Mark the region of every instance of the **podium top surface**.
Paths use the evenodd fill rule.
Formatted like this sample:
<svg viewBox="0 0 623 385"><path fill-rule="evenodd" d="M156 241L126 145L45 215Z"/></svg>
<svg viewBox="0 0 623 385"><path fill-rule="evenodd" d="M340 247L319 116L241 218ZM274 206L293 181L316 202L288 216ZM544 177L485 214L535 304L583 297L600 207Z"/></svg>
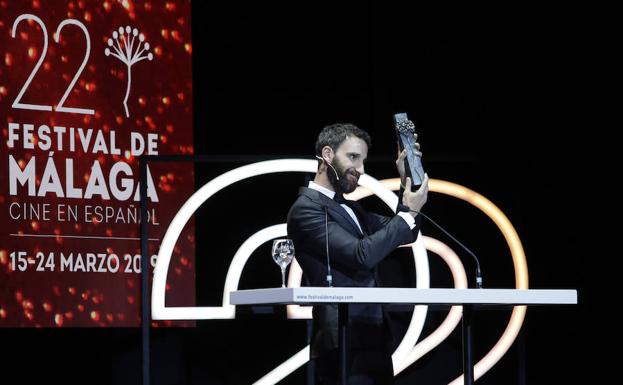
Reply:
<svg viewBox="0 0 623 385"><path fill-rule="evenodd" d="M348 287L300 287L298 288L274 288L232 291L230 295L230 304L235 305L288 304L366 303L391 304L437 304L458 305L467 304L490 305L534 305L577 304L577 290L553 290L531 289L527 290L511 289L427 289L405 288L370 288Z"/></svg>

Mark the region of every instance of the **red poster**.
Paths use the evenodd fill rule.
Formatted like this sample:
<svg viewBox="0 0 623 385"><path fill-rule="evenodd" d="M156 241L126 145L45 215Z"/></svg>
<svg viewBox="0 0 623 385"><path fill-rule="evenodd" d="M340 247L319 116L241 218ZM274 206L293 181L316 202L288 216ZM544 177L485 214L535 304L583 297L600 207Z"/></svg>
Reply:
<svg viewBox="0 0 623 385"><path fill-rule="evenodd" d="M79 326L136 326L140 324L140 215L138 159L141 154L193 154L190 2L186 1L33 1L1 0L0 5L0 121L2 139L0 146L0 326L54 327ZM194 186L191 163L150 163L148 176L150 260L152 266L167 225L185 200L192 194ZM190 223L181 235L172 258L167 286L167 304L171 306L194 306L194 227Z"/></svg>

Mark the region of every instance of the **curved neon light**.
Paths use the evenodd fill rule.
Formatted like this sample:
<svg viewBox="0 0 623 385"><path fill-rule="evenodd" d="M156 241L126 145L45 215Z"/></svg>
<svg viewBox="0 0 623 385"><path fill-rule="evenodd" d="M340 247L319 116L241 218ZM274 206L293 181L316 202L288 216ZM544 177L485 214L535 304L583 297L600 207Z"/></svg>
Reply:
<svg viewBox="0 0 623 385"><path fill-rule="evenodd" d="M429 179L429 191L445 194L466 201L484 212L496 225L505 238L511 253L515 274L515 288L520 289L528 289L528 271L526 257L519 236L510 221L498 207L482 195L461 185L436 179ZM491 350L474 366L474 378L478 379L499 361L503 355L507 352L519 333L527 310L527 306L515 306L513 310L508 324L501 337ZM389 187L394 190L399 189L400 182L398 178L383 180L390 183ZM459 385L463 383L462 374L448 385Z"/></svg>
<svg viewBox="0 0 623 385"><path fill-rule="evenodd" d="M394 361L394 375L398 374L441 343L448 337L460 322L462 318L462 306L452 306L447 316L437 329L434 330L431 334L415 345L402 361ZM424 243L427 249L440 256L449 267L453 278L455 288L468 288L468 283L464 267L460 259L453 250L441 242L430 237L424 236Z"/></svg>
<svg viewBox="0 0 623 385"><path fill-rule="evenodd" d="M226 279L222 307L185 307L167 308L164 303L166 277L174 245L185 224L200 205L212 195L221 189L237 181L254 176L272 172L302 171L314 173L316 166L316 160L288 159L284 160L261 162L236 169L219 176L198 190L182 207L168 228L162 243L154 272L154 278L152 290L152 315L154 319L200 319L231 318L235 317L235 307L228 304L229 291L236 289L242 269L247 258L233 258L230 269L237 278L230 280ZM515 269L516 287L520 289L528 289L527 265L522 245L516 232L508 219L493 203L474 191L453 183L437 180L430 180L430 190L450 195L469 202L483 211L494 221L503 234L511 250ZM475 378L479 378L495 364L506 352L516 337L523 322L526 310L526 306L515 306L508 325L500 339L489 353L475 365ZM382 185L389 184L397 191L399 183L398 179L388 180L380 182L365 175L360 179L361 185L378 195L391 207L395 207L398 198ZM268 236L280 233L276 228L255 239L249 245L243 244L236 254L241 256L247 253L251 246ZM404 360L416 357L417 344L412 351L395 358L395 373L407 366L401 365ZM359 189L351 195L362 194L366 196L371 194ZM462 380L462 376L453 381L450 385L458 385ZM303 357L304 349L292 357ZM234 264L234 260L243 261L242 265ZM290 359L280 366L291 364ZM422 271L416 266L417 272ZM273 237L283 236L284 233ZM348 198L354 199L355 195Z"/></svg>
<svg viewBox="0 0 623 385"><path fill-rule="evenodd" d="M223 297L223 305L219 307L165 307L165 290L169 264L175 243L185 225L197 209L208 199L217 192L230 185L244 179L269 173L282 172L315 172L318 164L315 160L296 159L284 159L256 163L237 168L221 175L212 180L202 187L189 198L174 217L166 232L161 244L155 266L152 288L152 319L212 319L235 318L235 307L229 304L229 292L237 289L240 275L248 257L254 249L251 245L259 246L261 239L266 239L267 234L260 238L256 232L251 244L251 238L244 243L236 254L242 257L232 259L226 280ZM386 188L377 180L367 175L362 175L359 182L363 186L374 192L390 207L396 207L398 197ZM416 258L416 268L420 271L425 271L428 276L428 262L426 258ZM429 277L422 277L421 281L422 285L429 283ZM269 235L280 234L274 228ZM274 237L286 235L283 233ZM425 314L422 320L422 326Z"/></svg>
<svg viewBox="0 0 623 385"><path fill-rule="evenodd" d="M229 304L229 292L237 289L241 273L246 262L254 250L266 241L286 234L285 225L277 225L266 228L255 234L241 245L231 262L225 282L222 307L165 307L164 300L166 277L174 245L185 224L200 205L221 189L240 180L265 173L295 171L314 172L318 164L313 160L289 159L282 160L262 162L234 169L212 180L195 193L182 207L171 223L163 239L154 271L154 278L152 292L152 319L226 319L235 317L235 306ZM414 310L411 324L403 341L406 347L399 354L403 357L408 353L408 349L417 341L426 317L427 306L420 305ZM418 287L429 288L428 262L423 242L419 241L413 245ZM390 207L396 207L398 197L387 189L382 183L367 175L363 175L359 182L370 191L375 193ZM299 366L307 362L300 359L301 355L297 354L279 367L286 369ZM275 377L272 372L263 379ZM283 376L290 374L281 372Z"/></svg>
<svg viewBox="0 0 623 385"><path fill-rule="evenodd" d="M462 315L462 306L452 306L447 316L438 328L423 340L413 347L418 338L411 336L410 329L417 329L417 318L413 317L408 329L399 346L405 346L406 353L401 352L397 349L392 356L395 376L445 340L461 321ZM427 236L423 236L423 242L426 249L440 256L449 267L452 275L455 288L468 288L468 283L464 267L460 259L454 251L440 241ZM312 319L312 306L287 305L287 319ZM288 287L300 287L302 276L302 269L295 259L290 267L288 275ZM258 382L254 385L271 384L274 382ZM274 377L266 375L262 380L273 379ZM300 360L301 364L297 368L308 361L308 356L305 360ZM268 374L271 374L281 368L277 367Z"/></svg>
<svg viewBox="0 0 623 385"><path fill-rule="evenodd" d="M268 173L297 171L310 172L315 172L318 163L314 160L292 159L261 162L241 167L222 174L209 182L196 191L183 205L173 219L167 230L160 246L153 277L151 305L153 319L169 319L173 320L186 319L202 319L235 318L233 313L222 309L230 304L225 302L222 307L165 307L165 291L167 274L174 246L184 226L200 206L213 195L225 187L244 179ZM230 270L241 271L245 263L231 261ZM229 291L224 288L224 298L229 295ZM236 286L228 289L233 290L237 288L238 275L236 279Z"/></svg>

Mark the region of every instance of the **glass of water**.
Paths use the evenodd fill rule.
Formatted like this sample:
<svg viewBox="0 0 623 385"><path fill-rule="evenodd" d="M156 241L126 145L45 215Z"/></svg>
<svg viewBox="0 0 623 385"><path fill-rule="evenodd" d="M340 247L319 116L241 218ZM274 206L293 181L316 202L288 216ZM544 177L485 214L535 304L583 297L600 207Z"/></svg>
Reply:
<svg viewBox="0 0 623 385"><path fill-rule="evenodd" d="M277 265L281 268L282 276L282 288L285 288L285 272L287 267L291 262L294 256L294 245L292 239L277 239L273 241L272 251L272 255L273 259Z"/></svg>

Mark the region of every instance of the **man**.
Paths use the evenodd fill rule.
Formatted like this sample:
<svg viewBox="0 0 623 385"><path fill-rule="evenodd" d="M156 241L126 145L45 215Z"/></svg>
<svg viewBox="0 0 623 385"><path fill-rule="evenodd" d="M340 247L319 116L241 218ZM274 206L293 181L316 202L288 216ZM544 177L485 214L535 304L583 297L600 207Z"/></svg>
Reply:
<svg viewBox="0 0 623 385"><path fill-rule="evenodd" d="M404 162L406 151L400 153L396 162L403 186L409 187L401 190L401 211L393 217L387 217L367 212L355 202L343 200L342 194L354 191L358 184L358 179L364 172L364 165L371 142L370 136L366 132L351 124L334 124L324 128L318 137L315 148L319 164L314 180L305 188L301 188L299 195L289 212L287 223L288 235L295 242L296 258L303 270L308 286L375 287L379 285L376 266L379 262L400 245L412 243L416 240L419 228L419 218L417 214L426 202L428 190L428 178L426 174L421 187L415 192L411 192L411 180L405 177ZM349 351L349 384L387 384L393 381L393 371L388 343L390 339L383 318L383 310L381 305L351 305L349 309L350 344ZM319 384L338 384L338 313L336 305L313 306L313 334L311 346L311 358L316 362L316 379ZM330 262L332 278L328 277L328 258ZM414 150L419 151L419 143Z"/></svg>

